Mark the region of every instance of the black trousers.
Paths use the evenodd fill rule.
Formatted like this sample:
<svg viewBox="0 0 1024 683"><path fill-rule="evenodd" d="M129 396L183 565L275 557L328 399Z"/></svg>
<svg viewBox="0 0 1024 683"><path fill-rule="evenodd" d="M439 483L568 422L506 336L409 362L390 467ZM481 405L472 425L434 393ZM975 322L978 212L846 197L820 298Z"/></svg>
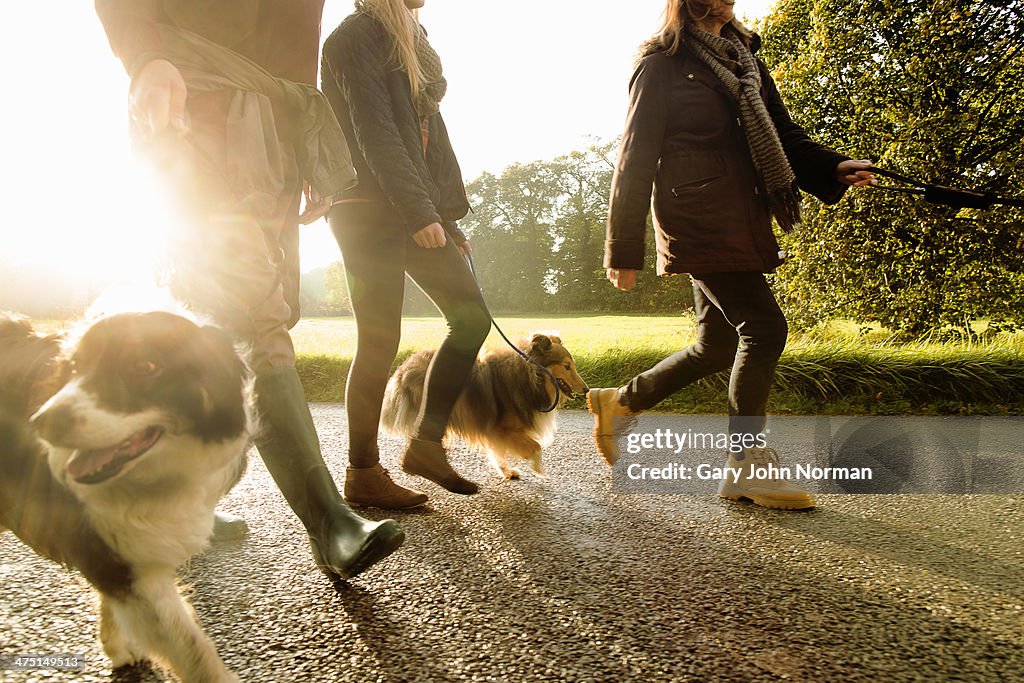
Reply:
<svg viewBox="0 0 1024 683"><path fill-rule="evenodd" d="M629 407L635 411L647 410L683 387L703 377L731 368L729 392L730 433L756 435L765 427L766 406L778 360L784 349L788 332L786 320L763 274L755 272L734 272L693 275L694 304L698 327L697 339L693 345L666 358L649 370L633 378L623 389Z"/></svg>
<svg viewBox="0 0 1024 683"><path fill-rule="evenodd" d="M421 249L403 229L392 207L375 201L335 205L328 218L343 256L350 298L357 327L357 349L348 378L345 400L350 432L349 459L352 467L370 467L378 462L377 436L382 404L390 369L398 351L406 272L445 316L449 331L428 369L416 437L440 443L455 403L467 383L480 348L490 329L490 318L479 289L461 253L450 238L442 249Z"/></svg>

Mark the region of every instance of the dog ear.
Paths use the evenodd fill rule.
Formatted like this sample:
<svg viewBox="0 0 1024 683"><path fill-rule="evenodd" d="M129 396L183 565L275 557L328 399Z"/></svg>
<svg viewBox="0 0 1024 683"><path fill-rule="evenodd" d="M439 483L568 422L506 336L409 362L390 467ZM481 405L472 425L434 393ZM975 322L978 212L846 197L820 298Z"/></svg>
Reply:
<svg viewBox="0 0 1024 683"><path fill-rule="evenodd" d="M548 336L552 343L562 345L562 341L561 337L555 334L549 334Z"/></svg>
<svg viewBox="0 0 1024 683"><path fill-rule="evenodd" d="M539 351L544 352L549 350L552 345L552 340L546 335L537 333L533 335L531 339L531 351Z"/></svg>
<svg viewBox="0 0 1024 683"><path fill-rule="evenodd" d="M214 440L237 435L244 427L246 418L243 400L238 400L251 373L241 357L231 337L223 330L214 326L199 327L199 343L196 347L202 358L199 414L196 427L205 440Z"/></svg>

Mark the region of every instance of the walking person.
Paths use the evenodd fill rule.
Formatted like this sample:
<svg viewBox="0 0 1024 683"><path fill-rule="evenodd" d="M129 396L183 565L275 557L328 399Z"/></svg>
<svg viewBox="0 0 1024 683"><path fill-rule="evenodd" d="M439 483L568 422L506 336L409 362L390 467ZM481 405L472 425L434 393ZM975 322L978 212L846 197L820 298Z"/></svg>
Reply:
<svg viewBox="0 0 1024 683"><path fill-rule="evenodd" d="M304 179L326 197L351 185L355 177L344 136L324 98L314 87L323 0L223 0L213 3L199 1L96 0L96 8L112 47L131 77L131 113L136 143L153 157L182 215L171 241L171 290L192 308L209 316L251 350L255 393L261 428L256 438L257 450L284 496L307 530L316 564L331 578L351 578L398 549L405 535L393 520L370 521L355 515L342 499L322 457L318 437L295 367L295 355L289 330L298 319L298 229L301 188Z"/></svg>
<svg viewBox="0 0 1024 683"><path fill-rule="evenodd" d="M643 263L645 224L653 200L659 274L691 274L698 331L695 344L666 358L620 387L590 390L587 403L595 417L595 442L609 465L619 460L617 441L628 417L649 409L679 389L703 377L731 368L728 397L730 441L727 466L743 472L737 482L723 481L718 488L720 496L776 508L799 509L816 505L811 492L787 481L755 476L755 469L778 463L778 454L758 440L766 421L766 406L776 367L786 343L788 324L764 276L782 264L784 258L772 230L773 219L786 233L800 225L799 187L830 205L840 200L848 186L874 184L869 160L854 161L814 142L793 122L764 63L755 56L761 40L734 17L733 3L720 0L667 0L662 28L645 46L630 85L630 101L626 127L612 184L604 265L612 285L629 292Z"/></svg>
<svg viewBox="0 0 1024 683"><path fill-rule="evenodd" d="M465 258L471 248L455 223L470 210L460 170L438 107L448 87L438 58L416 16L424 0L357 0L354 13L347 17L325 42L322 61L322 86L349 140L359 185L337 200L328 218L343 255L352 308L357 326L357 348L346 386L350 462L344 490L346 499L353 504L399 509L421 506L428 496L396 484L379 463L378 425L390 367L398 352L406 273L426 293L446 318L449 332L429 365L417 430L400 459L401 468L459 494L476 494L478 486L455 472L441 442L453 407L468 380L478 353L490 327L490 317Z"/></svg>

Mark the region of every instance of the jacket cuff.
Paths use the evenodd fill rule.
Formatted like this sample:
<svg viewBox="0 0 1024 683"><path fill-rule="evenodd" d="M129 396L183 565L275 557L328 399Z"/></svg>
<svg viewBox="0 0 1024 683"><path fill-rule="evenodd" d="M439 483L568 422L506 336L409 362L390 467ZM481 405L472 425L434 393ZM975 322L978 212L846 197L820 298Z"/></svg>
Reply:
<svg viewBox="0 0 1024 683"><path fill-rule="evenodd" d="M644 241L610 239L605 242L604 268L618 268L639 270L643 269L644 253Z"/></svg>
<svg viewBox="0 0 1024 683"><path fill-rule="evenodd" d="M412 235L418 232L424 228L435 223L442 224L442 218L435 212L425 212L408 220L406 226L407 233Z"/></svg>
<svg viewBox="0 0 1024 683"><path fill-rule="evenodd" d="M454 241L457 245L461 245L467 242L468 240L464 233L463 233L454 220L444 221L443 220L442 225L445 231Z"/></svg>
<svg viewBox="0 0 1024 683"><path fill-rule="evenodd" d="M814 181L803 188L827 205L833 205L840 201L849 187L835 179L835 170L839 163L849 160L851 158L829 150L821 155L816 162L817 167L813 174Z"/></svg>

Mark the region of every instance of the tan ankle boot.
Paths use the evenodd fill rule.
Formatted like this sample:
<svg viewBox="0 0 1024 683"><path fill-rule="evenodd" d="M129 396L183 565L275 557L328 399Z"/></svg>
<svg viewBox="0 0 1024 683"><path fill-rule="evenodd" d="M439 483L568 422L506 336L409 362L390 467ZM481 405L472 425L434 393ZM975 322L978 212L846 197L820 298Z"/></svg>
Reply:
<svg viewBox="0 0 1024 683"><path fill-rule="evenodd" d="M595 425L593 433L595 443L600 454L610 466L614 466L620 457L618 439L632 429L636 422L635 418L636 414L624 402L621 388L597 388L587 391L587 405L589 410L595 417Z"/></svg>
<svg viewBox="0 0 1024 683"><path fill-rule="evenodd" d="M455 471L448 462L446 451L441 444L416 438L410 440L409 445L400 461L401 469L407 473L423 477L438 484L451 492L466 495L471 495L478 492L478 485L464 478Z"/></svg>
<svg viewBox="0 0 1024 683"><path fill-rule="evenodd" d="M385 509L402 510L414 508L424 505L429 497L424 493L401 486L392 480L386 469L378 463L368 468L347 468L344 489L344 498L349 505L372 507Z"/></svg>
<svg viewBox="0 0 1024 683"><path fill-rule="evenodd" d="M788 480L783 476L777 452L771 448L754 447L745 449L739 454L730 453L727 462L727 476L719 483L719 495L724 498L736 501L748 501L760 506L779 509L802 510L816 507L816 499L809 490Z"/></svg>

